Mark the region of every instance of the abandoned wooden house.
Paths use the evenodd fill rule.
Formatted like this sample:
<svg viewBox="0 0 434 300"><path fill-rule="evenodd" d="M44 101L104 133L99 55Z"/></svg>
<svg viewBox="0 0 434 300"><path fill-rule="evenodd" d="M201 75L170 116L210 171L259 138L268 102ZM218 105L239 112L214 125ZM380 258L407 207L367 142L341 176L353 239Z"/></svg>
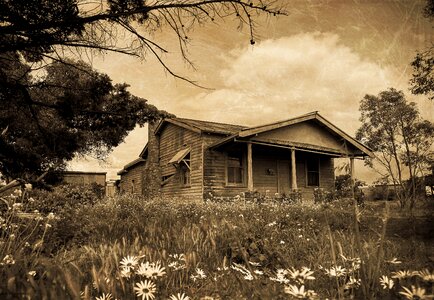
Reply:
<svg viewBox="0 0 434 300"><path fill-rule="evenodd" d="M372 155L371 150L332 124L315 111L292 119L254 127L250 127L180 118L166 119L149 126L148 143L143 150L139 158L127 165L120 173L122 190L172 197L179 197L193 199L206 199L212 197L233 197L247 191L255 191L262 193L285 195L295 190L300 191L304 200L313 200L314 188L334 189L334 158L343 157L350 158L352 167L354 159ZM133 171L138 175L133 183L130 178Z"/></svg>

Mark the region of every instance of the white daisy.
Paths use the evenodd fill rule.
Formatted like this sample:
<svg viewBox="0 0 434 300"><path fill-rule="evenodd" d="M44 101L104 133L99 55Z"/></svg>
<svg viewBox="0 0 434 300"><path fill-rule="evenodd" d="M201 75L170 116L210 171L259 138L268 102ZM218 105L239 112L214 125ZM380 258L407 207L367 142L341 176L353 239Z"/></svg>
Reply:
<svg viewBox="0 0 434 300"><path fill-rule="evenodd" d="M412 285L411 288L411 290L405 287L403 287L404 291L398 292L402 295L407 299L410 300L421 299L425 299L425 289L418 287L416 287Z"/></svg>
<svg viewBox="0 0 434 300"><path fill-rule="evenodd" d="M388 276L383 275L380 279L380 283L384 290L385 289L392 289L394 285L394 281L393 280L388 278Z"/></svg>
<svg viewBox="0 0 434 300"><path fill-rule="evenodd" d="M136 292L137 297L141 297L142 299L143 300L150 300L155 299L156 287L156 286L152 281L144 280L146 281L141 281L138 283L135 284L137 285L133 288Z"/></svg>
<svg viewBox="0 0 434 300"><path fill-rule="evenodd" d="M184 293L180 294L182 293L179 293L175 295L171 295L169 299L172 300L190 300L190 298L186 295Z"/></svg>
<svg viewBox="0 0 434 300"><path fill-rule="evenodd" d="M134 256L127 256L123 258L120 263L123 268L126 268L133 269L137 266L139 261L138 257Z"/></svg>
<svg viewBox="0 0 434 300"><path fill-rule="evenodd" d="M111 293L107 293L107 294L104 293L100 296L95 298L95 300L111 300L113 299Z"/></svg>

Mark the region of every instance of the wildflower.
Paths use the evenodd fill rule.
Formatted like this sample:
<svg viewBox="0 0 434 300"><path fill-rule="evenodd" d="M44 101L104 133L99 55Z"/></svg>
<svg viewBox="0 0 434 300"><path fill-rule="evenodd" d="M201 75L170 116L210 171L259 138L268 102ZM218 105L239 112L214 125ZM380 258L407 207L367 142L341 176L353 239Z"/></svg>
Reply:
<svg viewBox="0 0 434 300"><path fill-rule="evenodd" d="M345 290L356 289L361 285L361 279L357 279L354 277L350 276L350 277L346 283L344 287Z"/></svg>
<svg viewBox="0 0 434 300"><path fill-rule="evenodd" d="M253 261L249 261L249 265L250 264L255 267L258 267L262 264Z"/></svg>
<svg viewBox="0 0 434 300"><path fill-rule="evenodd" d="M305 280L313 280L316 278L312 276L313 273L315 273L308 268L307 267L303 267L301 271L297 270L293 268L290 270L288 270L288 272L291 278L299 283L303 284Z"/></svg>
<svg viewBox="0 0 434 300"><path fill-rule="evenodd" d="M402 295L407 299L412 300L420 299L424 299L425 297L425 289L418 287L416 287L412 285L411 288L411 290L405 287L403 287L404 291L398 292Z"/></svg>
<svg viewBox="0 0 434 300"><path fill-rule="evenodd" d="M233 263L231 267L233 269L236 271L241 272L239 273L243 274L243 278L246 280L253 280L254 278L249 270L245 267L239 264Z"/></svg>
<svg viewBox="0 0 434 300"><path fill-rule="evenodd" d="M418 276L424 280L424 281L433 283L434 281L434 273L432 273L427 269L423 269L425 270L419 271L414 272L414 275Z"/></svg>
<svg viewBox="0 0 434 300"><path fill-rule="evenodd" d="M266 225L269 227L275 226L277 223L278 222L274 221L268 224Z"/></svg>
<svg viewBox="0 0 434 300"><path fill-rule="evenodd" d="M21 197L22 196L22 192L21 189L15 189L13 192L14 195L18 197Z"/></svg>
<svg viewBox="0 0 434 300"><path fill-rule="evenodd" d="M181 293L183 294L179 293L176 295L171 295L169 299L172 300L190 300L190 298L188 296L183 293Z"/></svg>
<svg viewBox="0 0 434 300"><path fill-rule="evenodd" d="M391 264L400 264L403 262L399 260L395 257L396 258L391 259L393 260L387 261L385 261Z"/></svg>
<svg viewBox="0 0 434 300"><path fill-rule="evenodd" d="M17 210L21 210L23 206L23 204L21 203L15 203L12 205L12 209Z"/></svg>
<svg viewBox="0 0 434 300"><path fill-rule="evenodd" d="M32 270L33 271L29 271L27 274L31 276L35 276L36 275L36 271Z"/></svg>
<svg viewBox="0 0 434 300"><path fill-rule="evenodd" d="M336 267L332 267L329 269L324 269L327 274L331 277L338 277L345 276L346 272L346 269L341 267L342 266L338 266Z"/></svg>
<svg viewBox="0 0 434 300"><path fill-rule="evenodd" d="M120 274L120 276L126 278L130 278L132 274L131 269L129 268L122 268Z"/></svg>
<svg viewBox="0 0 434 300"><path fill-rule="evenodd" d="M27 190L32 190L32 184L28 183L24 185L26 191Z"/></svg>
<svg viewBox="0 0 434 300"><path fill-rule="evenodd" d="M0 264L3 265L14 265L15 263L15 261L12 255L9 254L5 256Z"/></svg>
<svg viewBox="0 0 434 300"><path fill-rule="evenodd" d="M137 297L141 296L142 300L146 300L155 299L156 285L151 281L146 280L144 281L137 282L134 288L136 292Z"/></svg>
<svg viewBox="0 0 434 300"><path fill-rule="evenodd" d="M281 244L285 244L285 241L281 240L280 243Z"/></svg>
<svg viewBox="0 0 434 300"><path fill-rule="evenodd" d="M305 286L303 285L299 288L295 285L288 285L290 286L285 286L284 291L286 293L291 295L296 298L301 299L311 299L317 296L317 295L313 290L309 290L305 291Z"/></svg>
<svg viewBox="0 0 434 300"><path fill-rule="evenodd" d="M49 220L51 220L55 219L55 217L54 213L50 212L47 216L48 221Z"/></svg>
<svg viewBox="0 0 434 300"><path fill-rule="evenodd" d="M393 280L388 278L387 276L383 275L380 279L380 283L384 290L385 289L392 289L394 285L394 281Z"/></svg>
<svg viewBox="0 0 434 300"><path fill-rule="evenodd" d="M288 273L288 271L284 269L278 269L276 272L276 277L270 277L269 280L277 282L287 284L289 283L289 279L286 278L286 276Z"/></svg>
<svg viewBox="0 0 434 300"><path fill-rule="evenodd" d="M185 262L185 258L184 254L171 254L168 256L174 260L168 264L168 267L174 269L175 271L178 270L185 269L186 267Z"/></svg>
<svg viewBox="0 0 434 300"><path fill-rule="evenodd" d="M160 262L156 262L158 263L150 263L152 264L146 263L142 263L137 271L137 275L141 275L151 279L157 279L158 277L162 277L166 274L165 269L165 268L161 266Z"/></svg>
<svg viewBox="0 0 434 300"><path fill-rule="evenodd" d="M193 275L193 274L189 277L194 281L196 281L198 279L205 279L207 277L205 273L202 269L198 268L196 268L196 275Z"/></svg>
<svg viewBox="0 0 434 300"><path fill-rule="evenodd" d="M112 300L113 298L112 299L112 295L111 293L107 293L107 294L104 293L100 296L95 298L95 300Z"/></svg>
<svg viewBox="0 0 434 300"><path fill-rule="evenodd" d="M135 256L127 256L123 258L120 263L124 269L125 268L134 269L138 264L138 258Z"/></svg>
<svg viewBox="0 0 434 300"><path fill-rule="evenodd" d="M401 270L397 272L392 272L392 278L401 279L410 278L414 275L413 272L406 270L403 271Z"/></svg>
<svg viewBox="0 0 434 300"><path fill-rule="evenodd" d="M258 275L262 275L265 273L262 271L258 270L254 270L254 273Z"/></svg>

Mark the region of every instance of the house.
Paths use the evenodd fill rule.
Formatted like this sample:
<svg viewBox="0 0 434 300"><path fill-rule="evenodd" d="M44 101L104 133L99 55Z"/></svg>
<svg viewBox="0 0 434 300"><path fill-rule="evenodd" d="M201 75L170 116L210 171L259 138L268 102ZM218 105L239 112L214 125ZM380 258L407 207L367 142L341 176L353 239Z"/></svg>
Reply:
<svg viewBox="0 0 434 300"><path fill-rule="evenodd" d="M141 154L143 179L140 189L146 194L158 194L162 196L196 199L205 199L210 196L225 197L233 197L247 191L284 195L296 190L301 192L304 200L313 200L315 188L334 189L334 158L349 157L353 166L354 158L361 158L372 155L372 151L328 121L315 111L289 120L253 127L179 118L165 119L157 123L150 124L148 142ZM121 187L127 179L121 170ZM136 160L129 164L135 166Z"/></svg>
<svg viewBox="0 0 434 300"><path fill-rule="evenodd" d="M125 193L127 192L133 194L142 194L143 192L142 188L143 184L144 176L144 168L146 160L140 157L124 166L122 170L116 173L121 176L121 180L119 184L119 189L120 193Z"/></svg>
<svg viewBox="0 0 434 300"><path fill-rule="evenodd" d="M98 172L76 171L62 171L61 175L62 177L62 182L65 183L72 184L81 185L94 184L92 183L98 184L102 186L105 186L106 180L106 172Z"/></svg>

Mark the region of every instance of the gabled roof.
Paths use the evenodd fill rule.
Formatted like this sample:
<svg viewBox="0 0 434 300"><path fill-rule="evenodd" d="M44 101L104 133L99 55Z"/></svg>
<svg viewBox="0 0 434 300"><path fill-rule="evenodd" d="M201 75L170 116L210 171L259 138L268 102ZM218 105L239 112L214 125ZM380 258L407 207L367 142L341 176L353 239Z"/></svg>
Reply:
<svg viewBox="0 0 434 300"><path fill-rule="evenodd" d="M121 175L127 173L129 169L138 164L146 161L146 160L140 157L130 162L123 167L123 169L118 172L117 175Z"/></svg>
<svg viewBox="0 0 434 300"><path fill-rule="evenodd" d="M292 125L306 121L310 120L314 120L318 122L327 129L336 135L340 137L358 149L365 155L370 156L374 156L372 150L353 138L321 116L317 111L286 120L272 123L249 128L245 128L234 134L210 146L210 148L214 148L227 143L238 138L245 138L249 137L268 131Z"/></svg>
<svg viewBox="0 0 434 300"><path fill-rule="evenodd" d="M236 133L249 127L238 125L230 124L214 122L181 118L173 118L171 119L165 119L160 122L155 130L155 134L158 134L159 132L165 124L170 123L187 129L199 133L203 132L207 133L211 133L227 135L231 135Z"/></svg>

